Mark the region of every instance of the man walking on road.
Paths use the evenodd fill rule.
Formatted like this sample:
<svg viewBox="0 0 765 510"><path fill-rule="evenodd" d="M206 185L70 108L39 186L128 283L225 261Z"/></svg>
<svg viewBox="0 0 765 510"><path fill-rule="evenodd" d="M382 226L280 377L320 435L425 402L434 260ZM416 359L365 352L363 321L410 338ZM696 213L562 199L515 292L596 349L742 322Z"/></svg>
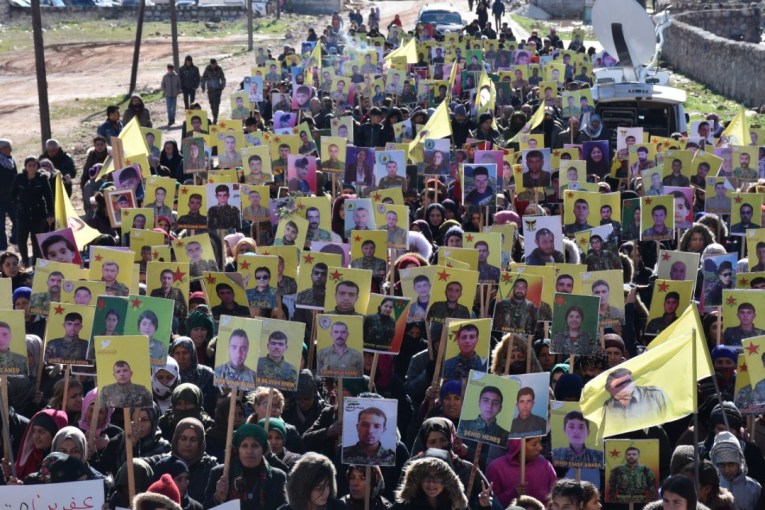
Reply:
<svg viewBox="0 0 765 510"><path fill-rule="evenodd" d="M210 64L206 67L201 79L201 86L203 93L206 89L213 117L213 124L217 123L222 91L225 87L226 81L224 73L221 67L217 63L217 59L211 59Z"/></svg>
<svg viewBox="0 0 765 510"><path fill-rule="evenodd" d="M200 84L200 75L198 67L193 64L193 60L191 56L187 55L183 66L181 66L178 72L180 79L184 102L184 108L189 109L190 105L194 103L196 91Z"/></svg>
<svg viewBox="0 0 765 510"><path fill-rule="evenodd" d="M492 5L492 13L494 17L494 26L498 28L501 26L501 19L505 12L505 8L503 0L495 0Z"/></svg>
<svg viewBox="0 0 765 510"><path fill-rule="evenodd" d="M166 101L168 121L168 125L172 126L175 122L175 118L177 97L181 92L181 81L179 77L175 72L173 64L167 64L167 72L163 77L161 84L161 88Z"/></svg>

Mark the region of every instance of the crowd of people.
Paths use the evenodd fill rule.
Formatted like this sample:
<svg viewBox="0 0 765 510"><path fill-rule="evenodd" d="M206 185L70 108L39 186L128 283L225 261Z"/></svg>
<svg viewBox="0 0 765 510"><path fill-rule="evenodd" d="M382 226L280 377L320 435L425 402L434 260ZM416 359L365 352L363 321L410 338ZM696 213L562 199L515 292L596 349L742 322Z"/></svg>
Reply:
<svg viewBox="0 0 765 510"><path fill-rule="evenodd" d="M161 79L169 126L176 123L176 96L184 95L183 142L166 137L154 153L147 145L147 173L177 181L176 190L152 189L154 201L142 201L146 182L127 184L101 172L113 142L131 122L151 130L153 118L140 96L133 96L125 110L110 105L87 153L71 156L52 138L41 155L16 161L11 140L0 139L0 213L12 229L0 231L0 268L13 309L25 311L27 374L6 371L9 398L1 481L8 486L101 479L109 508L199 510L237 499L244 510L525 508L561 510L611 508L749 510L762 507L761 484L765 483L765 398L756 379L746 388L736 384L743 342L764 334L752 303L733 312L739 323L723 323L722 303L732 289L762 289L765 242L747 253L745 233L753 238L765 219L762 193L764 149L753 144L759 170L730 162L733 153L750 154L740 147L717 147L726 128L714 112L702 119L708 131L650 138L647 125L641 152L619 144L617 126L606 126L588 101L594 68L615 63L607 53L588 48L578 33L566 47L556 31L517 41L505 22L503 2L477 2L476 15L460 34L442 34L420 25L407 35L397 15L383 35L379 10L372 9L366 22L358 9L345 21L337 13L320 35L310 28L304 47L273 54L266 48L250 83L261 87L231 137L232 156L209 135L218 122L226 75L215 59L200 73L191 56ZM214 257L195 266L187 296L165 283L150 295L175 301L169 349L151 369L151 401L132 416L128 435L122 410L101 405L96 380L48 362L47 316L30 311L37 262L60 256L34 236L66 227L56 213L56 200L68 200L74 181L82 188L85 223L98 233L87 246L59 246L63 252L79 251L86 268L92 247L133 246L116 225L109 192L133 187L138 206L154 210L152 228L174 252L188 235L208 234ZM459 429L499 434L503 442L489 446L457 434L470 370L499 375L549 373L550 400L577 403L586 382L641 354L652 339L692 306L698 306L715 373L698 384L698 422L690 416L615 437L658 443L658 466L646 469L637 447L628 448L622 465L606 473L603 451L584 448L589 425L580 412L568 413L564 425L571 449L554 453L547 419L528 414L535 392L519 391L513 423L495 421L503 405L501 392L482 391L479 417ZM259 266L246 290L249 307L235 302L232 285L202 286L204 273L241 271L243 255L267 255L270 246L294 246L302 258L326 245L347 246L322 252L346 254L345 265L367 275L372 293L411 298L406 320L392 322L393 299L369 310L358 309L359 285L352 281L336 285L333 315L365 315L363 332L378 353L344 350L350 327L339 321L331 328L335 347L314 351L319 324L311 310L323 309L333 268L325 263L286 269L281 256L277 272ZM244 330L227 343L231 361L217 348L221 316L272 318L306 324L300 366L289 369L273 357L244 372L231 350L248 348ZM395 446L385 450L359 414L358 436L344 437L342 400L352 397L395 400L398 421L379 425L397 430ZM642 171L659 169L667 161L662 186L688 188L690 194L668 195L674 214L652 208L653 227L641 226L639 207L626 213L628 202L667 194L644 183ZM488 354L476 356L477 326L461 328L454 338L460 353L443 357L445 320L494 318ZM249 191L248 207L229 205L229 186L213 183L218 204L201 210L203 197L178 191L212 181L226 169ZM558 295L579 294L595 301L564 308L560 328L554 325L558 306L540 297L533 267L555 265L549 285ZM346 262L355 233L374 229L366 210L355 204L383 192L381 230L387 230L388 248L366 239ZM216 382L227 369L254 386L259 377L279 372L296 383L292 392L264 386L232 394ZM431 292L437 269L466 267L478 289L456 280L443 283L445 301ZM0 370L17 370L18 361L0 334ZM316 375L334 364L364 377L339 380ZM697 174L670 163L667 151L688 152ZM688 254L684 261L662 277L662 252ZM705 208L709 176L728 207ZM385 60L411 36L417 39L415 55ZM328 216L317 207L301 209L299 198L326 198ZM693 291L658 294L665 281L687 283ZM142 278L134 293L148 294L144 254L135 261ZM403 336L398 353L379 353L397 333ZM581 471L554 460L558 454L583 461ZM194 96L199 87L208 94L209 118ZM264 144L268 150L255 160L237 155ZM441 146L429 147L427 132L444 132ZM663 237L663 216L675 216L674 231ZM749 210L731 208L731 198L743 195ZM136 497L130 502L127 470L132 467ZM474 242L492 230L508 237ZM307 287L294 280L309 266ZM287 349L288 338L270 337L271 342ZM401 151L404 160L374 158ZM431 267L433 278L409 274ZM337 139L347 139L347 154L337 147ZM500 290L508 273L513 279L507 291ZM644 399L631 386L627 399ZM517 439L518 430L539 434ZM660 298L659 314L648 314ZM55 193L58 177L65 194ZM586 326L597 316L600 328Z"/></svg>

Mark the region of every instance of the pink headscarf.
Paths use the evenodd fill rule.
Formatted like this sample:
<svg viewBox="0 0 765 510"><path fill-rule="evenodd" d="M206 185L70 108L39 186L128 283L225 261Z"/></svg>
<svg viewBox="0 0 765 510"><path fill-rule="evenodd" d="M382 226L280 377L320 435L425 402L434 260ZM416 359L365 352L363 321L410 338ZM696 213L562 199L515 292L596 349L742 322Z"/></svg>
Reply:
<svg viewBox="0 0 765 510"><path fill-rule="evenodd" d="M87 395L83 398L82 407L82 416L79 421L78 425L80 429L87 433L90 427L90 421L86 419L87 410L91 404L93 404L97 396L98 388L94 388L86 394ZM108 425L114 412L114 408L108 406L107 410L107 414L105 422L103 426L97 426L96 431L96 436L100 436L103 431Z"/></svg>

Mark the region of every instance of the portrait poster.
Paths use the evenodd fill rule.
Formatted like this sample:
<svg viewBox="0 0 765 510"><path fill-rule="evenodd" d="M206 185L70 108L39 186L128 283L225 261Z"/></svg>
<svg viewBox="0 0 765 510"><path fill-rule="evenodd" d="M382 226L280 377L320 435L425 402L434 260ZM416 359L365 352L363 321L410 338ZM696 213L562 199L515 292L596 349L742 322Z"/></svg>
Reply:
<svg viewBox="0 0 765 510"><path fill-rule="evenodd" d="M444 322L448 319L471 319L471 312L478 284L478 272L438 267L434 275L432 294L433 301L428 310L426 321Z"/></svg>
<svg viewBox="0 0 765 510"><path fill-rule="evenodd" d="M740 187L742 184L757 180L759 173L758 164L759 160L758 155L759 148L752 146L735 146L733 152L733 158L732 162L733 170L733 176L736 180Z"/></svg>
<svg viewBox="0 0 765 510"><path fill-rule="evenodd" d="M748 230L761 228L761 211L763 199L761 194L749 193L741 193L735 192L730 194L732 201L731 208L730 229L729 231L731 236L742 236L746 235Z"/></svg>
<svg viewBox="0 0 765 510"><path fill-rule="evenodd" d="M38 259L35 265L35 277L32 284L32 294L30 298L30 313L41 315L48 315L48 306L51 301L56 302L60 302L61 298L62 287L64 280L77 280L84 276L79 265L56 262L42 259Z"/></svg>
<svg viewBox="0 0 765 510"><path fill-rule="evenodd" d="M316 345L317 375L321 377L344 378L363 378L363 358L362 351L364 341L363 337L364 317L357 315L349 315L317 314L315 323L318 324Z"/></svg>
<svg viewBox="0 0 765 510"><path fill-rule="evenodd" d="M308 221L296 214L292 214L279 220L277 227L273 246L295 246L298 250L304 246L309 226Z"/></svg>
<svg viewBox="0 0 765 510"><path fill-rule="evenodd" d="M154 230L148 230L130 229L128 233L130 248L134 255L134 262L141 262L141 272L145 272L145 264L155 259L152 247L157 246L164 245L165 241L165 236L162 232L158 232Z"/></svg>
<svg viewBox="0 0 765 510"><path fill-rule="evenodd" d="M738 273L737 276L736 288L740 290L753 289L765 289L765 271L757 271L759 272L742 273Z"/></svg>
<svg viewBox="0 0 765 510"><path fill-rule="evenodd" d="M587 173L585 161L577 160L560 160L559 181L560 189L572 190L575 191L584 190L584 184L586 184L586 179ZM559 151L555 150L554 153Z"/></svg>
<svg viewBox="0 0 765 510"><path fill-rule="evenodd" d="M483 232L499 233L501 237L501 268L506 268L510 263L510 254L512 253L514 244L517 234L517 225L512 222L502 225L487 225L483 226Z"/></svg>
<svg viewBox="0 0 765 510"><path fill-rule="evenodd" d="M241 149L242 169L244 176L244 183L247 185L257 186L272 182L273 178L271 166L270 146L264 143L263 145L251 146Z"/></svg>
<svg viewBox="0 0 765 510"><path fill-rule="evenodd" d="M647 335L656 335L660 333L675 321L685 310L688 307L693 296L693 291L694 281L685 280L683 281L676 281L661 279L654 280L654 288L648 318L648 322L645 331Z"/></svg>
<svg viewBox="0 0 765 510"><path fill-rule="evenodd" d="M346 139L348 143L354 143L353 136L353 124L354 120L352 116L343 116L345 117L336 118L331 120L330 128L331 136L334 137Z"/></svg>
<svg viewBox="0 0 765 510"><path fill-rule="evenodd" d="M493 330L527 335L535 332L542 302L542 294L544 277L536 274L524 274L506 271L502 273L500 278L498 298L494 308Z"/></svg>
<svg viewBox="0 0 765 510"><path fill-rule="evenodd" d="M146 337L128 335L124 336L94 336L97 373L98 380L102 386L99 389L98 395L101 407L130 408L150 407L153 405L148 343ZM162 367L167 363L165 358Z"/></svg>
<svg viewBox="0 0 765 510"><path fill-rule="evenodd" d="M91 336L95 310L94 306L58 303L52 302L49 309L45 340L45 362L49 364L65 364L70 365L74 364L85 365L89 364L87 355L89 342Z"/></svg>
<svg viewBox="0 0 765 510"><path fill-rule="evenodd" d="M400 270L402 294L412 300L409 316L406 322L425 322L426 320L428 311L433 302L431 297L436 276L436 266L427 266L423 267L411 267Z"/></svg>
<svg viewBox="0 0 765 510"><path fill-rule="evenodd" d="M446 339L442 376L443 380L460 380L467 379L470 371L488 372L492 324L492 319L470 319L468 320L449 320L447 324L448 332Z"/></svg>
<svg viewBox="0 0 765 510"><path fill-rule="evenodd" d="M22 310L5 309L1 311L3 318L0 322L0 356L3 360L0 363L0 375L7 376L24 375L28 373L28 365L26 341L25 320L25 312Z"/></svg>
<svg viewBox="0 0 765 510"><path fill-rule="evenodd" d="M748 257L748 272L758 272L765 271L765 229L748 229L746 236L746 242Z"/></svg>
<svg viewBox="0 0 765 510"><path fill-rule="evenodd" d="M765 293L758 290L746 288L747 289L723 290L722 316L724 329L723 334L723 341L724 345L742 346L746 339L765 335L765 313L760 312L765 304Z"/></svg>
<svg viewBox="0 0 765 510"><path fill-rule="evenodd" d="M510 380L517 382L520 386L514 402L513 415L508 437L512 439L542 436L546 435L549 429L549 378L546 373L532 373L534 374L512 375L506 377Z"/></svg>
<svg viewBox="0 0 765 510"><path fill-rule="evenodd" d="M178 216L176 221L178 229L200 229L205 230L207 227L207 218L206 213L208 209L206 186L202 185L182 185L179 190L177 209Z"/></svg>
<svg viewBox="0 0 765 510"><path fill-rule="evenodd" d="M366 187L374 186L374 176L375 154L374 149L362 147L347 146L345 159L346 163L345 172L343 182Z"/></svg>
<svg viewBox="0 0 765 510"><path fill-rule="evenodd" d="M618 326L624 323L624 298L622 269L614 270L582 272L580 276L581 287L577 290L580 294L599 297L600 301L599 314L599 328L605 328Z"/></svg>
<svg viewBox="0 0 765 510"><path fill-rule="evenodd" d="M152 366L165 366L168 353L169 340L172 332L174 302L164 298L135 295L130 295L128 299L128 304L124 326L124 335L141 335L148 338L151 362Z"/></svg>
<svg viewBox="0 0 765 510"><path fill-rule="evenodd" d="M47 260L63 263L82 265L81 255L77 246L73 231L71 227L67 227L59 230L36 234L36 241L40 250L42 257Z"/></svg>
<svg viewBox="0 0 765 510"><path fill-rule="evenodd" d="M666 250L662 249L659 254L657 273L659 279L678 281L682 281L686 280L691 281L695 284L700 257L699 253Z"/></svg>
<svg viewBox="0 0 765 510"><path fill-rule="evenodd" d="M734 187L731 182L727 177L721 177L707 177L706 181L705 196L705 212L721 215L730 215L732 208L732 201L731 197L734 192Z"/></svg>
<svg viewBox="0 0 765 510"><path fill-rule="evenodd" d="M249 317L249 308L247 305L247 298L241 274L233 272L205 272L201 280L204 292L207 298L207 303L213 315L216 319L223 314Z"/></svg>
<svg viewBox="0 0 765 510"><path fill-rule="evenodd" d="M555 292L553 309L550 352L564 355L591 356L596 354L602 347L599 340L599 317L600 299L596 296L561 293Z"/></svg>
<svg viewBox="0 0 765 510"><path fill-rule="evenodd" d="M256 372L256 386L268 386L284 391L295 391L297 386L298 374L300 367L306 325L299 321L287 321L268 318L262 320L258 362Z"/></svg>
<svg viewBox="0 0 765 510"><path fill-rule="evenodd" d="M534 266L516 263L514 263L511 270L527 278L533 275L541 276L543 280L542 286L541 301L537 317L538 321L552 321L552 307L554 294L556 285L557 265ZM578 264L576 268L582 268Z"/></svg>
<svg viewBox="0 0 765 510"><path fill-rule="evenodd" d="M377 399L353 397L345 397L343 401L343 422L341 460L342 464L377 466L396 466L397 435L396 430L398 403L395 399ZM371 457L368 456L367 451L376 447L378 453Z"/></svg>
<svg viewBox="0 0 765 510"><path fill-rule="evenodd" d="M297 192L305 195L316 194L316 158L311 156L297 155L288 155L287 181L290 192Z"/></svg>
<svg viewBox="0 0 765 510"><path fill-rule="evenodd" d="M761 414L765 408L765 363L762 358L765 351L765 336L751 337L743 341L743 352L739 352L737 367L735 394L735 404L742 414Z"/></svg>
<svg viewBox="0 0 765 510"><path fill-rule="evenodd" d="M344 204L345 212L345 238L350 238L352 230L372 230L376 228L375 215L371 198L362 198L360 199L347 199Z"/></svg>
<svg viewBox="0 0 765 510"><path fill-rule="evenodd" d="M526 215L523 219L523 228L526 251L528 254L525 259L525 263L529 265L544 265L548 263L561 263L564 261L563 250L563 236L561 228L561 220L560 216L530 216Z"/></svg>
<svg viewBox="0 0 765 510"><path fill-rule="evenodd" d="M238 272L241 274L246 292L248 305L252 309L274 309L277 305L277 289L278 257L274 255L259 255L251 253L237 255Z"/></svg>
<svg viewBox="0 0 765 510"><path fill-rule="evenodd" d="M114 170L111 174L115 188L118 190L126 190L128 189L133 191L137 199L143 200L144 196L143 182L141 178L147 178L151 175L147 155L143 154L139 154L130 156L124 158L124 168Z"/></svg>
<svg viewBox="0 0 765 510"><path fill-rule="evenodd" d="M221 315L219 325L216 351L219 355L214 368L214 385L221 388L236 389L244 391L253 391L256 387L256 373L254 369L257 365L259 354L258 350L260 341L262 325L262 320L225 315Z"/></svg>
<svg viewBox="0 0 765 510"><path fill-rule="evenodd" d="M411 301L410 298L377 294L371 294L369 303L367 307L367 313L364 317L363 343L365 352L378 352L388 354L399 354L402 343Z"/></svg>
<svg viewBox="0 0 765 510"><path fill-rule="evenodd" d="M372 271L361 269L353 269L334 267L329 267L324 305L325 312L330 313L349 314L347 313L365 314L368 306L371 290Z"/></svg>
<svg viewBox="0 0 765 510"><path fill-rule="evenodd" d="M257 77L246 76L244 79L244 90L229 95L231 110L231 115L232 120L239 120L243 121L248 118L252 109L250 98L252 92L254 101L257 102L262 100L262 88Z"/></svg>
<svg viewBox="0 0 765 510"><path fill-rule="evenodd" d="M521 386L519 381L482 372L471 370L468 377L457 432L458 437L492 445L502 446L507 444L509 430L505 427L512 422L515 408L514 404Z"/></svg>
<svg viewBox="0 0 765 510"><path fill-rule="evenodd" d="M296 308L305 308L310 309L323 310L324 306L324 298L328 277L329 267L340 267L342 262L342 255L331 253L323 253L311 251L305 251L300 254L300 266L297 279L297 289Z"/></svg>
<svg viewBox="0 0 765 510"><path fill-rule="evenodd" d="M444 257L452 261L456 261L461 263L452 267L468 269L473 271L477 271L478 263L478 254L477 250L467 248L442 246L439 253L443 253ZM451 267L439 260L437 265Z"/></svg>
<svg viewBox="0 0 765 510"><path fill-rule="evenodd" d="M61 290L60 303L95 306L97 297L106 294L105 283L101 281L69 280L64 280Z"/></svg>
<svg viewBox="0 0 765 510"><path fill-rule="evenodd" d="M268 185L252 185L242 184L240 195L241 196L242 216L245 220L252 222L259 221L270 221L270 193Z"/></svg>
<svg viewBox="0 0 765 510"><path fill-rule="evenodd" d="M190 282L190 271L189 264L185 262L166 262L152 261L147 264L146 291L148 296L168 299L172 299L175 304L174 312L175 316L181 319L186 316L188 308L188 301Z"/></svg>
<svg viewBox="0 0 765 510"><path fill-rule="evenodd" d="M422 166L422 173L427 176L432 175L449 175L450 171L449 167L450 153L450 143L448 139L425 139L423 143L424 162Z"/></svg>
<svg viewBox="0 0 765 510"><path fill-rule="evenodd" d="M404 189L406 186L406 159L403 151L397 150L375 151L374 177L378 189L399 188Z"/></svg>
<svg viewBox="0 0 765 510"><path fill-rule="evenodd" d="M135 256L132 251L124 249L121 250L117 249L99 246L91 246L89 277L88 279L94 281L104 281L106 284L106 294L113 295L127 296L132 286L132 273Z"/></svg>
<svg viewBox="0 0 765 510"><path fill-rule="evenodd" d="M597 440L597 425L587 421L583 416L578 402L558 401L552 401L550 414L551 430L552 464L557 467L573 469L580 468L584 479L585 471L590 470L595 471L599 482L599 471L604 467L604 457L602 447L598 448Z"/></svg>
<svg viewBox="0 0 765 510"><path fill-rule="evenodd" d="M123 208L121 211L121 229L123 236L129 233L131 229L136 229L143 230L148 229L150 230L154 228L154 209L150 208Z"/></svg>
<svg viewBox="0 0 765 510"><path fill-rule="evenodd" d="M463 164L461 168L461 181L463 184L463 202L467 208L492 207L496 207L496 191L501 184L501 180L497 176L497 165L485 164L474 165L470 164Z"/></svg>
<svg viewBox="0 0 765 510"><path fill-rule="evenodd" d="M131 189L120 189L116 190L107 190L105 198L107 209L107 213L109 217L112 228L120 228L122 224L122 210L134 207L138 204L137 203L134 191Z"/></svg>
<svg viewBox="0 0 765 510"><path fill-rule="evenodd" d="M501 235L498 233L475 233L467 232L464 234L463 245L466 249L471 249L477 253L477 270L479 273L479 283L491 283L495 284L499 281L501 262Z"/></svg>
<svg viewBox="0 0 765 510"><path fill-rule="evenodd" d="M630 439L615 439L605 441L604 445L605 457L605 503L622 504L646 503L657 499L660 480L659 471L659 439L634 440ZM634 470L642 472L643 476L639 477L639 484L635 483Z"/></svg>
<svg viewBox="0 0 765 510"><path fill-rule="evenodd" d="M591 229L595 225L600 225L600 209L601 197L599 193L583 191L572 191L565 191L563 212L564 220L564 227L563 232L568 236L575 236L579 231Z"/></svg>
<svg viewBox="0 0 765 510"><path fill-rule="evenodd" d="M388 248L399 248L404 249L408 247L409 229L409 210L407 206L401 205L394 205L389 203L375 202L374 211L377 228L385 233Z"/></svg>
<svg viewBox="0 0 765 510"><path fill-rule="evenodd" d="M87 359L90 360L94 359L94 350L93 337L98 336L105 336L107 337L124 335L128 303L127 297L122 297L101 295L96 298L96 304L89 350Z"/></svg>
<svg viewBox="0 0 765 510"><path fill-rule="evenodd" d="M185 132L193 134L195 131L203 134L207 134L207 129L209 125L209 121L206 110L192 110L190 109L185 111Z"/></svg>
<svg viewBox="0 0 765 510"><path fill-rule="evenodd" d="M701 266L703 283L702 292L700 303L705 310L723 304L723 298L722 293L724 289L735 289L738 256L735 254L728 254L705 257Z"/></svg>
<svg viewBox="0 0 765 510"><path fill-rule="evenodd" d="M641 209L641 202L639 198L625 199L622 204L622 221L621 225L622 237L622 241L634 240L638 240L640 235Z"/></svg>
<svg viewBox="0 0 765 510"><path fill-rule="evenodd" d="M240 185L236 182L228 184L224 183L211 183L209 180L205 190L208 207L207 212L207 224L208 228L213 230L236 229L241 228L241 204Z"/></svg>
<svg viewBox="0 0 765 510"><path fill-rule="evenodd" d="M190 236L174 241L173 245L173 249L176 259L180 262L184 262L189 263L189 272L192 279L197 279L201 278L204 272L213 271L218 271L218 266L209 234L204 233Z"/></svg>
<svg viewBox="0 0 765 510"><path fill-rule="evenodd" d="M385 277L388 267L387 233L379 230L365 231L352 230L350 238L351 242L351 260L350 267L354 269L360 269L371 270L374 277L379 278Z"/></svg>
<svg viewBox="0 0 765 510"><path fill-rule="evenodd" d="M342 173L345 167L347 147L348 139L335 136L323 136L321 139L321 162L320 166L323 173Z"/></svg>
<svg viewBox="0 0 765 510"><path fill-rule="evenodd" d="M664 195L660 196L647 196L641 198L641 230L640 241L668 241L674 239L674 198L670 195Z"/></svg>
<svg viewBox="0 0 765 510"><path fill-rule="evenodd" d="M310 250L321 253L336 254L341 257L340 267L349 267L350 261L350 245L345 243L339 243L319 241L312 241L310 244Z"/></svg>
<svg viewBox="0 0 765 510"><path fill-rule="evenodd" d="M209 161L207 151L205 144L206 139L201 136L193 136L182 140L181 151L183 156L184 172L191 173L201 172L207 170Z"/></svg>

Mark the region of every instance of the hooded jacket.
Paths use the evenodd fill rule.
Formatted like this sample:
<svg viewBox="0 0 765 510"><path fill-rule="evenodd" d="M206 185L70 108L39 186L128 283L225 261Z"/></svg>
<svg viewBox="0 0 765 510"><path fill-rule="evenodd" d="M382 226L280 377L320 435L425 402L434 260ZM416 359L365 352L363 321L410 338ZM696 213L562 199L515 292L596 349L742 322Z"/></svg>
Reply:
<svg viewBox="0 0 765 510"><path fill-rule="evenodd" d="M176 387L172 394L171 400L173 406L160 417L158 423L162 437L172 437L176 430L178 423L185 418L193 418L199 420L203 426L203 431L213 426L215 421L202 409L202 392L199 387L191 383L183 383ZM189 410L180 411L174 408L177 401L181 399L190 402L194 403L194 408Z"/></svg>
<svg viewBox="0 0 765 510"><path fill-rule="evenodd" d="M129 508L130 503L128 489L128 477L127 464L123 464L115 475L114 482L115 491L111 495L108 502L110 510L114 510L116 507ZM146 491L150 484L154 472L146 460L138 458L133 460L133 465L135 489L136 493L140 493Z"/></svg>
<svg viewBox="0 0 765 510"><path fill-rule="evenodd" d="M747 476L747 465L738 439L731 432L723 431L715 436L714 443L710 452L710 459L716 467L721 463L737 462L739 469L739 474L730 481L721 475L720 480L720 486L730 491L734 497L734 509L739 510L745 510L757 508L760 499L761 487L759 483Z"/></svg>
<svg viewBox="0 0 765 510"><path fill-rule="evenodd" d="M197 352L192 340L188 336L178 337L171 345L170 350L170 356L174 356L175 349L180 346L188 351L191 355L190 366L186 369L180 369L180 383L191 383L197 386L201 391L201 395L205 397L200 402L207 414L213 414L217 400L220 393L219 389L214 386L214 371L208 366L199 364L198 359Z"/></svg>
<svg viewBox="0 0 765 510"><path fill-rule="evenodd" d="M518 439L509 439L506 454L489 464L486 475L489 481L494 484L493 490L503 507L507 507L513 499L518 496L516 489L521 480L520 476L521 472L520 458L522 441ZM553 467L547 459L540 455L533 460L526 463L525 469L526 489L526 494L537 499L546 505L551 490L557 481L557 477Z"/></svg>
<svg viewBox="0 0 765 510"><path fill-rule="evenodd" d="M36 449L32 441L31 433L33 426L39 426L51 433L51 443L53 438L59 430L68 425L68 418L64 411L53 409L44 409L34 415L24 431L18 456L16 460L16 475L20 481L32 473L38 471L43 459L50 451L50 449L44 451Z"/></svg>
<svg viewBox="0 0 765 510"><path fill-rule="evenodd" d="M164 508L168 510L181 510L182 507L168 497L162 494L151 492L145 492L134 496L131 508L135 510L143 510L146 508ZM145 508L144 505L148 505Z"/></svg>
<svg viewBox="0 0 765 510"><path fill-rule="evenodd" d="M444 489L439 498L438 510L463 510L467 508L468 502L464 492L464 486L457 476L445 461L431 457L424 457L413 461L406 466L403 473L403 479L395 493L396 503L393 508L399 510L422 510L431 508L421 488L426 478L433 475L442 479Z"/></svg>
<svg viewBox="0 0 765 510"><path fill-rule="evenodd" d="M133 94L129 102L124 111L122 121L126 127L128 123L133 117L138 117L137 121L141 127L152 128L152 123L150 113L148 109L146 108L141 96L138 94ZM132 102L133 98L138 98L140 102L140 105L133 107Z"/></svg>
<svg viewBox="0 0 765 510"><path fill-rule="evenodd" d="M497 375L505 375L505 367L509 349L516 350L525 353L530 352L527 348L527 340L518 335L512 334L504 336L502 340L494 349L491 356L491 373ZM516 364L510 363L510 374L521 374L526 373L527 360ZM531 368L530 373L536 373L543 372L541 365L537 359L536 355L531 349Z"/></svg>

